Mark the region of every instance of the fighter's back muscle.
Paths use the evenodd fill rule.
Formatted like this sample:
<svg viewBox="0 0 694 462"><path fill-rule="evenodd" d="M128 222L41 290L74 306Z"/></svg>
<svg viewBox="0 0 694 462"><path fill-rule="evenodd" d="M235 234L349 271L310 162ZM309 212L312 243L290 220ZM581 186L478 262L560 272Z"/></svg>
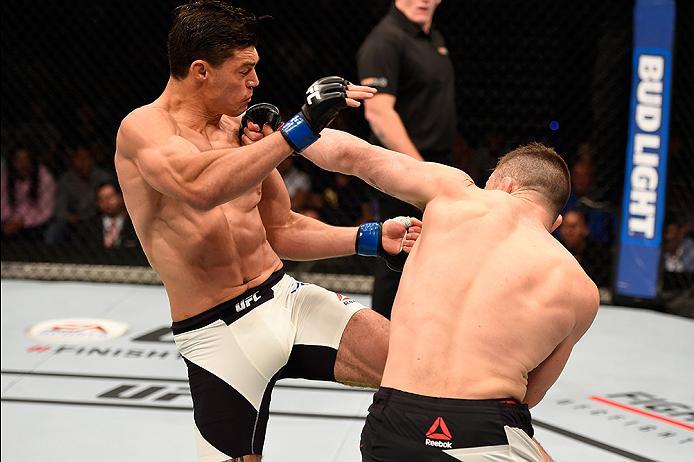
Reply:
<svg viewBox="0 0 694 462"><path fill-rule="evenodd" d="M437 198L427 206L422 234L411 256L401 282L393 313L391 332L391 352L383 383L395 386L407 382L420 388L411 391L442 396L482 397L492 389L523 398L526 375L545 359L571 330L574 322L574 311L568 302L570 287L566 277L586 277L574 261L546 231L525 220L518 209L500 193L477 190L472 192L476 197L458 201L453 198ZM398 371L407 362L413 376L409 377ZM447 370L448 381L440 381L439 367ZM398 356L398 352L416 352L416 357Z"/></svg>

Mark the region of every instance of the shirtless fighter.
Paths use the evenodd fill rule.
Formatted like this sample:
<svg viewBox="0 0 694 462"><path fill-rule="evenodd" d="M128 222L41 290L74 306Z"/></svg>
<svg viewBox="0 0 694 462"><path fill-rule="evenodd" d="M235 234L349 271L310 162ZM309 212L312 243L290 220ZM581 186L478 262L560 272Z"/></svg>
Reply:
<svg viewBox="0 0 694 462"><path fill-rule="evenodd" d="M328 130L304 155L322 168L358 176L376 188L424 209L422 234L407 259L392 313L388 356L380 390L375 395L362 435L362 461L540 461L549 457L532 439L533 431L529 409L538 403L560 374L573 347L591 325L599 305L598 290L569 252L549 233L561 223L559 212L566 202L570 187L567 165L555 151L537 143L518 148L501 158L484 189L479 189L465 172L438 164L417 162L408 156L378 148L342 132Z"/></svg>
<svg viewBox="0 0 694 462"><path fill-rule="evenodd" d="M244 133L242 147L239 135L240 120L258 84L255 17L222 2L202 0L179 7L169 38L170 79L160 97L126 116L118 131L115 164L127 207L147 257L163 281L169 300L176 344L187 366L198 436L199 459L203 461L242 460L246 462L260 460L266 430L271 391L276 380L287 376L378 386L387 354L388 320L345 297L310 284L304 284L283 273L281 259L315 259L354 254L398 253L411 247L419 233L418 221L408 232L400 220L351 228L332 227L292 212L286 187L275 167L293 151L300 151L318 138L318 133L343 107L355 107L374 93L372 88L351 85L337 76L320 80L310 87L303 110L274 133L268 127L264 138L254 143Z"/></svg>

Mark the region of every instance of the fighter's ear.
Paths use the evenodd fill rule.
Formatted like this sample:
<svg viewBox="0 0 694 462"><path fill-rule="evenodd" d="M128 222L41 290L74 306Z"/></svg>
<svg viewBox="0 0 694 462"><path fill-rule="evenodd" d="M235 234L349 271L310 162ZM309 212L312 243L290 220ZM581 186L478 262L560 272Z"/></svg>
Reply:
<svg viewBox="0 0 694 462"><path fill-rule="evenodd" d="M563 222L563 218L561 214L559 214L553 224L550 230L550 233L555 231L561 224Z"/></svg>
<svg viewBox="0 0 694 462"><path fill-rule="evenodd" d="M505 176L500 182L497 189L501 190L508 193L511 193L517 189L517 184L516 180L511 177L507 176Z"/></svg>
<svg viewBox="0 0 694 462"><path fill-rule="evenodd" d="M195 79L203 80L207 78L209 65L206 61L202 60L196 60L191 63L189 70L189 74Z"/></svg>

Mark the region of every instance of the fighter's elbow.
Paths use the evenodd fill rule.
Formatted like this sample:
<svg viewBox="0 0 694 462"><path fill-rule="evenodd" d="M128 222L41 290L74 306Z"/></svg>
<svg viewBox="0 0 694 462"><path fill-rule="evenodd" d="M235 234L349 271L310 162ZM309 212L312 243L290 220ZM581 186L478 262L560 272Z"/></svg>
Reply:
<svg viewBox="0 0 694 462"><path fill-rule="evenodd" d="M542 392L533 392L527 393L523 401L524 404L527 404L528 408L532 408L541 402L544 397L545 393L544 391Z"/></svg>
<svg viewBox="0 0 694 462"><path fill-rule="evenodd" d="M294 260L290 241L281 228L279 229L266 228L266 238L270 246L280 259L285 260Z"/></svg>
<svg viewBox="0 0 694 462"><path fill-rule="evenodd" d="M210 200L206 198L196 197L190 196L186 201L189 206L194 209L201 212L208 211L214 208L217 204Z"/></svg>
<svg viewBox="0 0 694 462"><path fill-rule="evenodd" d="M215 194L214 195L209 188L193 186L189 186L183 190L183 199L192 208L199 211L208 211L219 205L219 201Z"/></svg>
<svg viewBox="0 0 694 462"><path fill-rule="evenodd" d="M197 178L195 180L187 181L180 184L184 201L196 210L207 211L242 196L251 186L247 182L221 181L216 181L215 179Z"/></svg>

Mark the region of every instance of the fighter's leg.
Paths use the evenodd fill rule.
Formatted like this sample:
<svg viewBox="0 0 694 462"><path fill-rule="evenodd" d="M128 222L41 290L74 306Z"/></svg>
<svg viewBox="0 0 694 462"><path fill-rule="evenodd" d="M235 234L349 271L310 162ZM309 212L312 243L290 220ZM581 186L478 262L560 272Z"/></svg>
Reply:
<svg viewBox="0 0 694 462"><path fill-rule="evenodd" d="M338 350L335 366L335 377L336 381L347 384L377 388L380 384L385 365L388 348L389 326L389 321L380 314L370 309L362 309L352 316L343 333Z"/></svg>
<svg viewBox="0 0 694 462"><path fill-rule="evenodd" d="M257 287L258 299L241 311L235 310L236 298L197 316L173 324L174 339L187 367L194 413L198 458L199 462L242 461L247 462L260 462L269 414L269 407L272 389L286 363L293 334L293 328L288 311L278 301L269 285Z"/></svg>
<svg viewBox="0 0 694 462"><path fill-rule="evenodd" d="M389 321L379 314L344 295L332 292L315 285L297 282L297 287L292 293L295 297L293 315L297 328L297 333L284 377L298 377L310 379L336 381L353 385L377 387L380 383L387 353L389 328Z"/></svg>
<svg viewBox="0 0 694 462"><path fill-rule="evenodd" d="M535 438L532 438L533 441L537 446L543 458L543 462L553 462L553 460L551 457Z"/></svg>

